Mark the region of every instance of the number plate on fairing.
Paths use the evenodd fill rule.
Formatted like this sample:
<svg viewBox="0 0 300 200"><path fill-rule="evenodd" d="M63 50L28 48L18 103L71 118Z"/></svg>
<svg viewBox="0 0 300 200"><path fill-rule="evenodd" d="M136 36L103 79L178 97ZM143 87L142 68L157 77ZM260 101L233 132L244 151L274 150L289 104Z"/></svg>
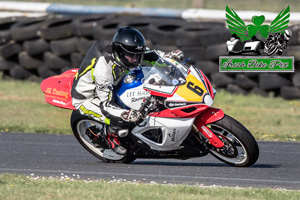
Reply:
<svg viewBox="0 0 300 200"><path fill-rule="evenodd" d="M185 85L181 86L177 89L176 94L180 96L184 99L190 102L201 102L203 101L203 97L207 92L207 91L203 83L194 76L191 74L189 74L186 78L187 82Z"/></svg>

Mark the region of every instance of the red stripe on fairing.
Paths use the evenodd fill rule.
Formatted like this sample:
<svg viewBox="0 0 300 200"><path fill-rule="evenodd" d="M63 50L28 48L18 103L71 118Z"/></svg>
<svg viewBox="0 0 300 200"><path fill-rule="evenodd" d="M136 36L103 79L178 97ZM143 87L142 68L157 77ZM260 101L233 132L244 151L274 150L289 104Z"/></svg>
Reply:
<svg viewBox="0 0 300 200"><path fill-rule="evenodd" d="M151 95L155 96L168 97L172 97L176 92L179 87L178 85L175 90L174 88L174 91L170 94L163 93L161 92L157 92L150 89L144 88L144 90L149 91Z"/></svg>
<svg viewBox="0 0 300 200"><path fill-rule="evenodd" d="M202 112L208 108L208 106L204 104L195 104L197 105L192 105L176 108L170 109L166 109L160 112L158 112L150 113L149 116L167 118L193 118L199 115L200 112ZM185 109L192 108L190 107L194 107L197 108L193 111L188 113L183 111Z"/></svg>
<svg viewBox="0 0 300 200"><path fill-rule="evenodd" d="M213 99L214 99L214 95L212 86L210 82L203 72L200 70L199 70L201 74L205 81L205 84L209 91L210 95L212 98Z"/></svg>

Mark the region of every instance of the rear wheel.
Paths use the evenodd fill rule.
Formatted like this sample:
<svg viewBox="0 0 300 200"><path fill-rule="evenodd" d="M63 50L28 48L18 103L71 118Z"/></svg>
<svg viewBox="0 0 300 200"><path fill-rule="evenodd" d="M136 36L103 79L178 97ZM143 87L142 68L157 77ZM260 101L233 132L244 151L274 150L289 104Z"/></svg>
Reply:
<svg viewBox="0 0 300 200"><path fill-rule="evenodd" d="M259 150L258 145L256 141L252 135L244 126L234 119L227 115L225 115L222 119L212 124L207 125L210 129L213 132L223 141L224 145L222 148L218 148L212 147L209 152L215 157L220 160L230 165L240 167L245 167L253 165L257 160L259 156Z"/></svg>
<svg viewBox="0 0 300 200"><path fill-rule="evenodd" d="M73 132L76 138L79 142L86 150L99 159L105 162L116 161L122 161L122 159L127 157L123 155L116 154L113 150L109 149L104 149L106 150L102 151L92 143L92 141L86 133L87 129L93 129L93 130L97 129L100 130L104 128L103 124L88 117L81 115L78 110L74 111L73 112L71 118L71 124Z"/></svg>

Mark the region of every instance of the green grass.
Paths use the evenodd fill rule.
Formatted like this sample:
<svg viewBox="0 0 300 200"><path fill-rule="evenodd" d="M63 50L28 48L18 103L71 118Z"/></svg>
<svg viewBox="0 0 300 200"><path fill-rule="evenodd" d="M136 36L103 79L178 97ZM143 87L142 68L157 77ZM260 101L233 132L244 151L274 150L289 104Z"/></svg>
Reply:
<svg viewBox="0 0 300 200"><path fill-rule="evenodd" d="M233 117L239 121L250 130L250 132L254 135L256 139L260 140L279 141L300 141L300 135L299 131L300 125L300 100L289 101L278 97L274 98L271 97L267 98L255 95L250 95L246 96L240 95L232 95L226 92L221 90L216 96L215 102L213 106L220 108L227 114Z"/></svg>
<svg viewBox="0 0 300 200"><path fill-rule="evenodd" d="M44 99L44 95L40 88L39 83L32 82L26 81L6 81L0 78L0 131L13 132L28 132L47 133L68 134L72 134L69 124L69 118L72 111L57 108L46 103Z"/></svg>
<svg viewBox="0 0 300 200"><path fill-rule="evenodd" d="M254 95L242 96L244 95L233 95L222 90L218 90L215 100L214 106L222 109L227 114L238 120L247 127L257 140L278 141L300 141L300 100L291 101L288 101L281 98L267 98ZM55 107L45 102L43 93L40 89L39 83L24 81L9 81L0 79L0 132L28 132L45 133L68 134L72 134L69 122L70 116L72 111Z"/></svg>
<svg viewBox="0 0 300 200"><path fill-rule="evenodd" d="M103 199L108 200L112 199L117 200L129 199L168 200L170 199L175 200L180 199L185 200L190 199L213 200L230 200L234 199L253 200L262 200L266 199L283 200L287 199L292 200L300 199L300 191L292 191L272 189L253 189L229 188L177 185L146 184L142 183L131 183L119 181L104 181L102 180L94 181L74 180L69 178L61 179L37 177L26 177L21 175L3 174L0 177L0 199L3 200L23 199L21 200L44 199L73 199Z"/></svg>

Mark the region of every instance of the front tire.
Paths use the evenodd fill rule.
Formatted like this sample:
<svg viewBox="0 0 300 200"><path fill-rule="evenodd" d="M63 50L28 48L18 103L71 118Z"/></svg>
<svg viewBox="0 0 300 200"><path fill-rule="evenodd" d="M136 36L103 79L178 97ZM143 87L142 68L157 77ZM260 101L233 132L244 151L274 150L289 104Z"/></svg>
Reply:
<svg viewBox="0 0 300 200"><path fill-rule="evenodd" d="M227 115L225 115L222 119L218 121L211 124L207 125L210 130L216 134L223 142L225 144L222 148L218 148L212 147L209 152L215 157L223 162L233 166L242 167L247 167L253 165L257 160L259 156L259 149L258 145L256 141L250 132L240 123L234 119Z"/></svg>

